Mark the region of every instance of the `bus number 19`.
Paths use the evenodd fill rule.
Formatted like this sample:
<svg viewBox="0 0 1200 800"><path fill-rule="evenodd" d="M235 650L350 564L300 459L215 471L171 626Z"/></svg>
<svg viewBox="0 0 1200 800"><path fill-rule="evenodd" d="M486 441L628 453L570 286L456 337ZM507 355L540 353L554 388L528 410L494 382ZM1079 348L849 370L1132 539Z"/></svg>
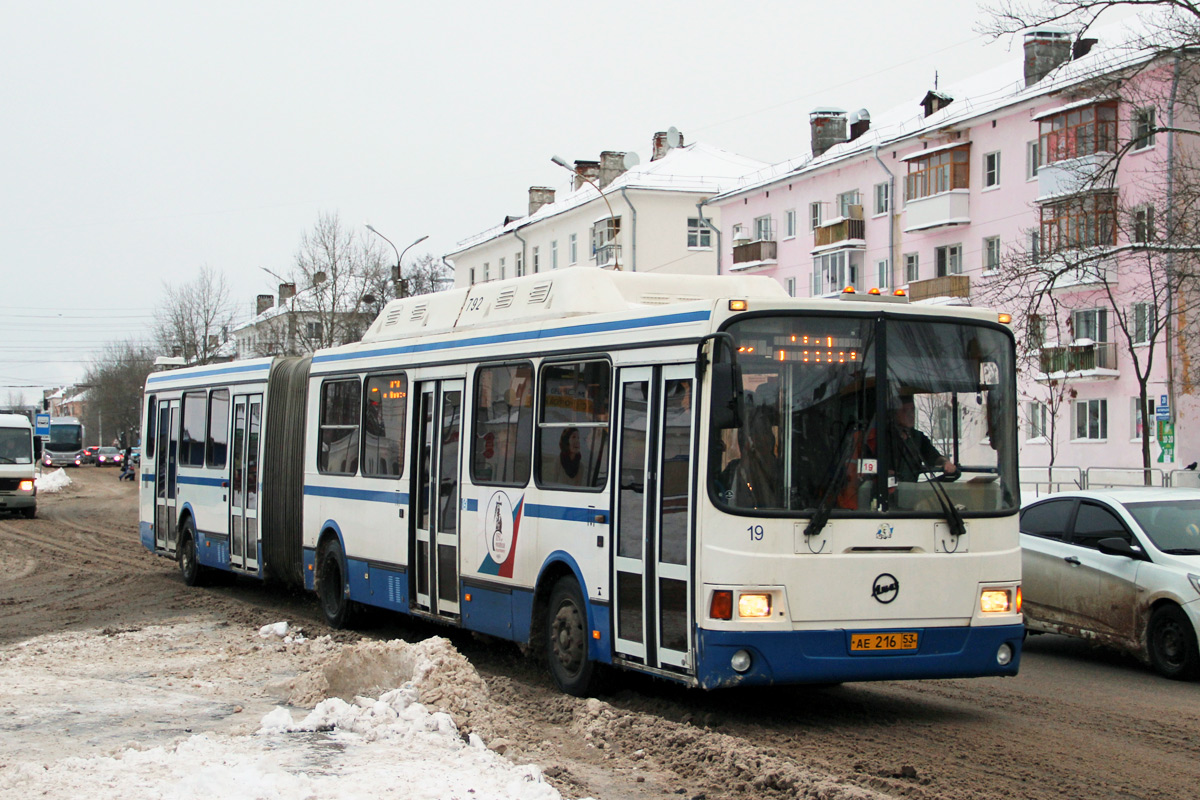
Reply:
<svg viewBox="0 0 1200 800"><path fill-rule="evenodd" d="M764 536L764 529L762 525L754 525L746 528L750 535L750 539L753 541L761 541Z"/></svg>

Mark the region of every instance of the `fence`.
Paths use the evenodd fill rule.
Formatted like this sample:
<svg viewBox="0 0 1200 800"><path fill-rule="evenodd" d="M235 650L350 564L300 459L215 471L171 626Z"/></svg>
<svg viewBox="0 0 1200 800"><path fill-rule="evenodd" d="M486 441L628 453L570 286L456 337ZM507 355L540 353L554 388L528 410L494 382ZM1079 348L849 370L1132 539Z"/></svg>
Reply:
<svg viewBox="0 0 1200 800"><path fill-rule="evenodd" d="M1144 486L1165 487L1200 488L1200 472L1194 470L1178 469L1167 471L1158 468L1094 467L1082 468L1074 466L1056 466L1052 467L1020 467L1019 476L1023 498L1032 498L1056 492L1083 489L1103 490L1107 488Z"/></svg>

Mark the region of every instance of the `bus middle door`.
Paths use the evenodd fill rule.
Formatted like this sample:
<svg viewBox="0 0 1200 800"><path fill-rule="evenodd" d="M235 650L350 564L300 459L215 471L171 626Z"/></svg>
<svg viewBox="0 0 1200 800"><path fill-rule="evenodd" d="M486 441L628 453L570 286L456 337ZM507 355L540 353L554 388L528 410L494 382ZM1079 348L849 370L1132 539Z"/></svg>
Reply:
<svg viewBox="0 0 1200 800"><path fill-rule="evenodd" d="M154 525L155 549L173 554L176 550L177 534L177 478L180 411L180 400L164 400L158 404L158 418L155 451L157 462L155 473L155 506Z"/></svg>
<svg viewBox="0 0 1200 800"><path fill-rule="evenodd" d="M262 394L234 396L234 401L229 503L230 527L230 564L233 568L253 572L258 570L259 534L257 522L257 509L260 454Z"/></svg>
<svg viewBox="0 0 1200 800"><path fill-rule="evenodd" d="M414 546L410 548L410 565L415 571L413 608L433 615L455 618L460 614L458 565L460 501L459 481L464 380L423 381L418 390L419 405L416 410L417 434L417 468L413 470L415 487Z"/></svg>

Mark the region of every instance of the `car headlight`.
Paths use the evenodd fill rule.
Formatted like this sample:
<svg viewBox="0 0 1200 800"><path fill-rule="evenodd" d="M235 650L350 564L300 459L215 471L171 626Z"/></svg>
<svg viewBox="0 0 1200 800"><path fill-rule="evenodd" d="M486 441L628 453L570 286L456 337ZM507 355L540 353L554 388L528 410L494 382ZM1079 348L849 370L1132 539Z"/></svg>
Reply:
<svg viewBox="0 0 1200 800"><path fill-rule="evenodd" d="M1200 575L1188 573L1188 578L1191 583L1196 591L1200 594Z"/></svg>

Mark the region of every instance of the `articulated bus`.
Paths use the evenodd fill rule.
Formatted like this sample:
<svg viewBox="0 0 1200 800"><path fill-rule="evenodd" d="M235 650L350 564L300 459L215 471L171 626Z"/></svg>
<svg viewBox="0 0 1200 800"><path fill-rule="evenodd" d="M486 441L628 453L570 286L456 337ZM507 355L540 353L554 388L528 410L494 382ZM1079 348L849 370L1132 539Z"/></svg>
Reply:
<svg viewBox="0 0 1200 800"><path fill-rule="evenodd" d="M528 645L546 656L555 682L567 693L586 694L604 668L625 668L700 687L1016 674L1022 639L1013 335L996 312L966 307L910 305L906 299L844 294L842 299L793 299L767 277L679 277L573 269L391 301L360 341L302 357L254 359L154 373L146 381L139 533L145 548L177 561L189 586L217 569L314 590L329 625L346 626L363 605L389 609Z"/></svg>

